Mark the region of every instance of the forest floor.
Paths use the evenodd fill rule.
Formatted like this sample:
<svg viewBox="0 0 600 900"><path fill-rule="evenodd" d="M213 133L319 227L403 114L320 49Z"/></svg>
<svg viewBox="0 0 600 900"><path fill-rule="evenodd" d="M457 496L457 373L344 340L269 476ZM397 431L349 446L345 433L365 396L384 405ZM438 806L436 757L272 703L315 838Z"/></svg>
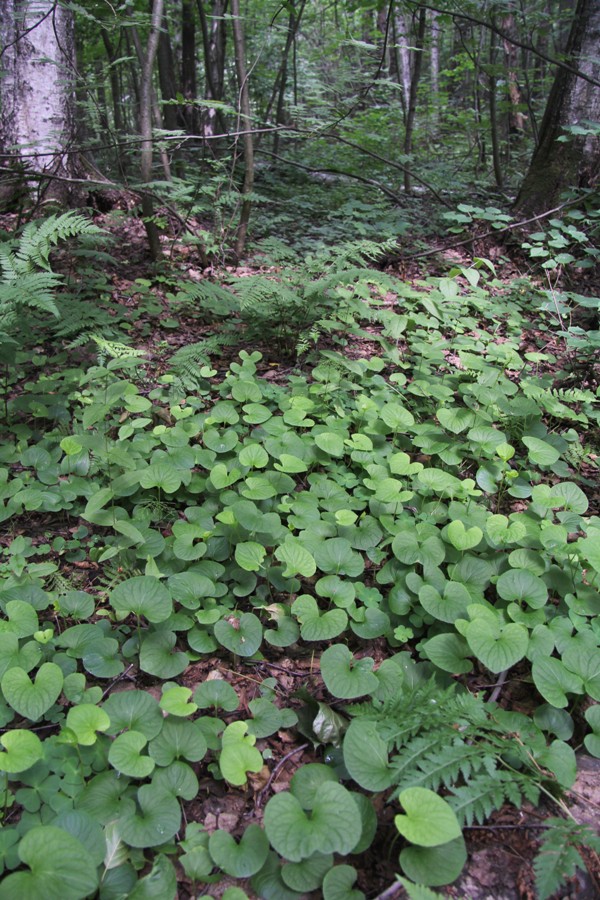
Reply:
<svg viewBox="0 0 600 900"><path fill-rule="evenodd" d="M465 900L532 900L535 896L532 864L546 817L557 813L548 807L515 809L506 805L484 825L465 828L470 861L456 884L440 890L445 896ZM218 827L231 833L253 822L261 822L265 802L274 793L287 789L293 772L302 764L321 761L321 754L296 730L282 730L261 742L261 748L270 750L271 770L250 776L246 791L230 790L225 782L206 777L197 799L186 805L186 820L202 822L210 832ZM227 656L216 654L189 665L180 682L191 689L204 680L222 676L231 683L240 698L242 711L255 696L261 679L274 677L283 706L293 707L298 689L308 687L314 700L326 699L323 684L312 656L273 649L272 657L234 667ZM109 249L117 264L108 268L111 295L129 308L143 302L137 294L142 280L150 278L142 225L134 219L124 219L116 229L110 216L98 217L97 224L108 228L118 238ZM142 307L129 336L135 346L145 348L154 359L166 358L182 345L201 340L212 329L183 314L176 327L163 325L173 315L159 281L155 281L151 290L165 311L146 318ZM381 828L369 852L353 862L359 872L358 885L371 898L400 898L406 896L400 885L394 886L398 850L389 841L390 829ZM600 761L582 755L577 780L567 797L576 818L600 828ZM580 873L559 896L561 900L591 900L599 895L600 871L597 859L588 858L589 873ZM460 247L445 254L403 264L400 272L405 280L421 278L424 265L429 273L469 259ZM276 357L272 346L254 346L264 354L258 372L266 378L283 383L294 368L289 359ZM526 712L531 709L530 686L514 678L499 692L500 705ZM219 279L219 271L202 272L189 249L175 248L172 261L176 270L192 279ZM93 593L102 575L97 563L77 563L80 589ZM255 896L247 883L225 879L217 885L207 885L203 895L219 898L229 883L243 886L249 897ZM224 346L213 366L223 374L244 343L237 347ZM374 350L365 337L352 340L346 352L352 357L371 356ZM386 656L385 640L377 639L365 645L365 650L378 662ZM590 486L587 492L590 502L589 515L600 515L600 492ZM137 686L137 675L134 669L120 677L122 686ZM44 530L44 522L36 523L32 513L26 526L31 533ZM380 805L380 825L393 818L393 810ZM472 690L487 688L481 674L473 678ZM236 275L257 271L250 265L236 268ZM185 876L181 874L180 897L185 899ZM516 270L507 264L506 279L513 279ZM154 369L153 378L161 374L160 364ZM143 688L148 691L148 678L142 677ZM590 469L590 482L596 475Z"/></svg>

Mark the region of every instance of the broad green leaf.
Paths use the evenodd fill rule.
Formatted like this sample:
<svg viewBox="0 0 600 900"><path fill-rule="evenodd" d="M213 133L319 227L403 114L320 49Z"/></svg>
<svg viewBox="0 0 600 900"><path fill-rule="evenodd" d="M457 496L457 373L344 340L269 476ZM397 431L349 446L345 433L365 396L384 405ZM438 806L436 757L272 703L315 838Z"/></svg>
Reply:
<svg viewBox="0 0 600 900"><path fill-rule="evenodd" d="M198 707L195 703L189 701L193 693L190 688L174 685L162 690L163 692L160 702L160 708L169 714L177 716L186 717L192 715L197 711Z"/></svg>
<svg viewBox="0 0 600 900"><path fill-rule="evenodd" d="M395 816L394 822L398 830L404 838L414 844L424 847L435 847L446 843L462 836L461 828L454 812L448 803L431 790L419 787L413 787L403 791L398 795L398 800L406 813Z"/></svg>
<svg viewBox="0 0 600 900"><path fill-rule="evenodd" d="M284 543L277 547L274 554L277 559L285 565L284 573L284 577L290 577L299 574L304 577L311 577L316 571L316 564L315 560L309 551L295 538L287 538Z"/></svg>
<svg viewBox="0 0 600 900"><path fill-rule="evenodd" d="M140 484L142 488L149 489L154 487L158 487L167 494L175 493L180 487L182 483L182 479L180 470L170 462L161 461L152 464L142 471L140 475Z"/></svg>
<svg viewBox="0 0 600 900"><path fill-rule="evenodd" d="M252 879L252 887L256 894L264 900L303 900L304 894L296 891L287 886L282 877L282 868L277 856L274 852L269 854L263 868Z"/></svg>
<svg viewBox="0 0 600 900"><path fill-rule="evenodd" d="M267 465L269 458L268 454L262 445L255 443L251 443L245 445L239 453L238 458L240 464L252 468L263 468Z"/></svg>
<svg viewBox="0 0 600 900"><path fill-rule="evenodd" d="M560 457L560 452L552 445L538 438L534 437L524 436L522 439L523 443L528 449L528 457L534 464L544 466L550 466L557 462Z"/></svg>
<svg viewBox="0 0 600 900"><path fill-rule="evenodd" d="M129 730L137 731L143 734L150 740L158 735L162 728L164 723L163 715L156 699L149 692L135 689L118 691L111 694L103 705L103 710L109 716L110 724L107 728L108 733L114 735L122 731Z"/></svg>
<svg viewBox="0 0 600 900"><path fill-rule="evenodd" d="M251 824L245 830L239 843L226 831L218 830L212 833L209 840L209 851L216 865L220 867L226 874L236 878L246 878L252 876L260 870L266 861L269 850L269 842L265 833L261 827L255 824Z"/></svg>
<svg viewBox="0 0 600 900"><path fill-rule="evenodd" d="M321 657L321 673L327 688L333 696L343 699L353 699L371 692L377 690L379 683L377 677L373 671L373 660L369 658L355 659L350 651L345 645L336 644L325 650Z"/></svg>
<svg viewBox="0 0 600 900"><path fill-rule="evenodd" d="M364 570L364 561L361 555L352 549L350 542L343 538L330 538L319 543L314 552L314 558L318 568L323 572L330 574L343 575L353 578L358 577Z"/></svg>
<svg viewBox="0 0 600 900"><path fill-rule="evenodd" d="M91 704L81 704L70 709L67 714L66 725L75 735L77 739L77 743L83 746L91 746L97 742L97 732L105 732L110 728L111 721L105 710Z"/></svg>
<svg viewBox="0 0 600 900"><path fill-rule="evenodd" d="M347 613L340 609L332 609L321 613L314 597L304 594L297 598L292 605L291 612L301 624L301 637L308 641L321 641L330 640L336 637L344 631L348 623Z"/></svg>
<svg viewBox="0 0 600 900"><path fill-rule="evenodd" d="M275 463L275 470L291 474L296 474L306 472L308 468L307 464L301 459L294 455L286 453L282 453L279 458L279 463Z"/></svg>
<svg viewBox="0 0 600 900"><path fill-rule="evenodd" d="M67 832L52 825L43 825L31 828L21 840L18 850L21 861L28 867L28 871L16 872L5 878L0 886L0 900L37 900L42 897L46 900L80 900L94 894L98 886L98 877L96 864L84 846Z"/></svg>
<svg viewBox="0 0 600 900"><path fill-rule="evenodd" d="M425 610L436 619L451 624L458 618L465 616L468 608L472 603L472 598L466 587L458 582L447 582L444 587L443 597L432 585L426 584L418 590L419 601Z"/></svg>
<svg viewBox="0 0 600 900"><path fill-rule="evenodd" d="M214 678L203 682L195 689L193 697L195 704L201 709L212 707L215 709L220 708L227 712L233 712L239 707L239 699L235 690L228 682L221 678Z"/></svg>
<svg viewBox="0 0 600 900"><path fill-rule="evenodd" d="M175 761L168 766L155 769L152 778L152 784L158 789L172 794L176 797L188 801L192 801L198 796L199 786L198 780L192 768L187 764L181 761Z"/></svg>
<svg viewBox="0 0 600 900"><path fill-rule="evenodd" d="M492 617L478 615L466 628L464 635L474 655L492 672L499 673L510 668L526 655L528 644L528 632L522 625L514 623L502 625L499 620L494 621Z"/></svg>
<svg viewBox="0 0 600 900"><path fill-rule="evenodd" d="M177 639L176 633L169 631L154 631L144 637L141 644L139 661L141 670L149 674L164 680L170 680L181 674L187 667L189 663L189 656L184 652L174 650Z"/></svg>
<svg viewBox="0 0 600 900"><path fill-rule="evenodd" d="M501 514L489 516L485 525L486 531L494 546L502 546L520 541L526 535L526 527L522 522L518 521L511 522L507 517Z"/></svg>
<svg viewBox="0 0 600 900"><path fill-rule="evenodd" d="M314 437L315 444L322 450L331 456L336 457L342 457L345 451L344 438L340 435L334 432L322 432Z"/></svg>
<svg viewBox="0 0 600 900"><path fill-rule="evenodd" d="M256 738L246 733L248 729L247 722L237 721L226 727L222 737L222 748L219 760L219 765L223 776L231 785L242 786L247 782L247 772L259 772L263 766L263 759L261 754L254 745Z"/></svg>
<svg viewBox="0 0 600 900"><path fill-rule="evenodd" d="M525 603L533 609L540 609L546 604L548 597L548 589L544 581L530 572L522 569L512 569L503 573L498 580L496 587L498 593L504 600Z"/></svg>
<svg viewBox="0 0 600 900"><path fill-rule="evenodd" d="M300 803L303 809L311 810L318 798L320 790L323 784L330 782L338 783L339 779L332 767L321 763L309 763L296 770L290 781L290 790Z"/></svg>
<svg viewBox="0 0 600 900"><path fill-rule="evenodd" d="M24 729L15 729L0 735L0 743L4 749L0 754L0 771L12 774L23 772L30 768L43 757L43 748L42 743L36 734Z"/></svg>
<svg viewBox="0 0 600 900"><path fill-rule="evenodd" d="M454 434L458 434L473 426L476 419L475 413L471 410L461 407L448 406L439 408L436 413L438 420L443 427Z"/></svg>
<svg viewBox="0 0 600 900"><path fill-rule="evenodd" d="M108 756L108 761L117 772L130 777L142 779L148 777L154 769L155 763L153 759L140 753L148 742L146 736L139 732L129 731L117 736L111 745Z"/></svg>
<svg viewBox="0 0 600 900"><path fill-rule="evenodd" d="M255 572L260 571L263 566L263 562L266 555L266 548L259 543L250 541L246 542L238 543L235 548L235 560L240 567L246 571Z"/></svg>
<svg viewBox="0 0 600 900"><path fill-rule="evenodd" d="M465 639L455 633L445 633L436 635L422 644L422 652L439 668L454 675L465 674L472 671L473 666L470 659L471 651Z"/></svg>
<svg viewBox="0 0 600 900"><path fill-rule="evenodd" d="M569 702L567 694L572 693L579 694L583 692L583 683L581 678L567 669L559 659L551 658L534 659L532 667L532 674L535 686L539 692L550 705L560 709L566 707Z"/></svg>
<svg viewBox="0 0 600 900"><path fill-rule="evenodd" d="M243 613L239 615L232 614L216 622L214 626L214 633L219 643L231 652L243 657L253 656L259 648L262 640L262 626L257 616L252 613Z"/></svg>
<svg viewBox="0 0 600 900"><path fill-rule="evenodd" d="M150 576L135 576L118 584L110 594L110 604L116 612L123 615L130 614L145 618L152 623L164 622L170 615L172 611L172 601L168 590L158 579Z"/></svg>
<svg viewBox="0 0 600 900"><path fill-rule="evenodd" d="M393 782L393 770L389 767L387 742L382 739L376 722L362 718L358 718L351 721L344 737L343 747L344 763L353 780L366 790L376 792L385 791Z"/></svg>
<svg viewBox="0 0 600 900"><path fill-rule="evenodd" d="M289 888L303 893L318 890L321 886L325 875L333 864L333 855L316 853L313 856L296 863L285 863L281 870L282 879Z"/></svg>
<svg viewBox="0 0 600 900"><path fill-rule="evenodd" d="M330 869L324 879L322 888L324 900L365 900L365 894L361 891L353 888L358 876L355 868L349 865L337 865Z"/></svg>
<svg viewBox="0 0 600 900"><path fill-rule="evenodd" d="M173 863L163 854L159 854L156 858L150 872L138 881L134 888L127 895L127 900L177 900L177 879Z"/></svg>
<svg viewBox="0 0 600 900"><path fill-rule="evenodd" d="M274 849L287 860L295 862L311 857L315 852L349 854L360 838L362 829L359 811L350 793L342 786L332 781L322 785L316 802L309 814L305 812L297 798L290 793L284 792L275 795L268 801L264 814L264 824L267 835Z"/></svg>
<svg viewBox="0 0 600 900"><path fill-rule="evenodd" d="M476 547L480 542L483 537L483 532L477 526L473 526L467 529L462 521L457 519L449 524L446 532L449 540L457 550L464 551Z"/></svg>
<svg viewBox="0 0 600 900"><path fill-rule="evenodd" d="M297 715L292 709L280 709L266 697L259 697L249 702L249 708L253 717L247 724L249 732L257 738L261 738L269 736L281 729L293 727L297 722Z"/></svg>
<svg viewBox="0 0 600 900"><path fill-rule="evenodd" d="M169 842L178 831L181 823L181 810L177 799L170 792L158 790L154 785L147 784L140 787L137 792L137 809L126 812L120 820L120 827L123 840L132 847L140 848L155 847Z"/></svg>
<svg viewBox="0 0 600 900"><path fill-rule="evenodd" d="M165 720L160 733L149 744L149 754L159 766L168 766L176 760L181 759L191 762L198 762L204 757L208 749L204 734L198 722L169 716Z"/></svg>
<svg viewBox="0 0 600 900"><path fill-rule="evenodd" d="M41 718L54 704L61 694L63 683L63 674L59 666L50 662L41 665L33 682L22 668L11 668L4 675L1 682L2 692L7 703L20 715L35 722Z"/></svg>
<svg viewBox="0 0 600 900"><path fill-rule="evenodd" d="M463 835L443 845L433 847L413 846L405 848L400 854L400 865L404 872L414 881L427 886L441 886L450 884L456 880L464 868L467 858L467 853ZM419 900L419 895L409 893L410 898L414 897Z"/></svg>

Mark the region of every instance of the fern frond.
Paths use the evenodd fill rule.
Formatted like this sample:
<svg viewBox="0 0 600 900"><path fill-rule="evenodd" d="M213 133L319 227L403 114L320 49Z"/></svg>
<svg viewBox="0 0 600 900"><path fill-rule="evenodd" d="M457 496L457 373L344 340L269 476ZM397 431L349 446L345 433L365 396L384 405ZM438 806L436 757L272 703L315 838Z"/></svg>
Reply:
<svg viewBox="0 0 600 900"><path fill-rule="evenodd" d="M37 267L49 270L49 255L51 251L60 241L80 235L89 234L100 234L101 230L82 215L73 211L69 211L58 216L54 215L50 216L41 222L35 220L27 224L23 230L15 256L16 261L20 272L27 272Z"/></svg>
<svg viewBox="0 0 600 900"><path fill-rule="evenodd" d="M113 358L141 357L145 355L145 351L137 348L131 347L123 343L109 340L98 335L91 335L92 340L97 344L100 352Z"/></svg>
<svg viewBox="0 0 600 900"><path fill-rule="evenodd" d="M173 299L173 304L184 308L191 307L200 314L207 314L211 316L222 317L228 316L237 309L236 299L231 292L214 283L205 279L199 282L185 282L180 285L180 290Z"/></svg>
<svg viewBox="0 0 600 900"><path fill-rule="evenodd" d="M579 869L585 869L585 864L577 848L581 845L588 846L597 853L600 849L600 840L591 827L558 818L547 819L549 827L542 838L540 851L534 862L534 868L538 900L547 900Z"/></svg>

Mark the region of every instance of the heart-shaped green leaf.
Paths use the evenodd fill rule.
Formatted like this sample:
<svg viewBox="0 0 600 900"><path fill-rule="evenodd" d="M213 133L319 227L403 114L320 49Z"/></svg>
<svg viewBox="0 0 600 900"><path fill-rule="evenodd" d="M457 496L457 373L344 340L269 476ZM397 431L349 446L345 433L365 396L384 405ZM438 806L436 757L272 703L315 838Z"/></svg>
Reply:
<svg viewBox="0 0 600 900"><path fill-rule="evenodd" d="M326 649L321 657L321 673L327 688L336 697L343 699L353 699L376 690L379 684L377 677L373 671L373 661L370 657L355 660L351 652L345 645L337 644Z"/></svg>
<svg viewBox="0 0 600 900"><path fill-rule="evenodd" d="M70 709L67 715L66 724L67 728L75 734L78 744L85 746L91 746L97 741L97 731L105 732L109 729L111 722L109 717L105 711L94 705L90 704L81 704Z"/></svg>
<svg viewBox="0 0 600 900"><path fill-rule="evenodd" d="M263 562L266 555L266 548L259 543L250 541L237 544L235 550L235 559L240 568L250 572L258 572L263 566Z"/></svg>
<svg viewBox="0 0 600 900"><path fill-rule="evenodd" d="M262 638L262 626L257 616L252 613L244 613L240 615L232 614L224 619L217 621L214 626L214 633L219 643L231 652L243 657L248 657L254 655L260 646Z"/></svg>
<svg viewBox="0 0 600 900"><path fill-rule="evenodd" d="M94 894L98 886L97 867L87 850L79 841L63 829L50 825L32 827L22 839L18 848L19 857L30 870L11 874L5 878L0 886L0 900L44 898L48 900L80 900Z"/></svg>
<svg viewBox="0 0 600 900"><path fill-rule="evenodd" d="M483 537L483 531L475 525L467 529L461 520L457 519L448 524L446 533L449 540L457 550L464 551L476 547L481 541Z"/></svg>
<svg viewBox="0 0 600 900"><path fill-rule="evenodd" d="M300 893L304 893L318 890L322 885L324 876L330 869L333 864L333 854L323 855L318 853L297 863L286 863L281 870L282 879L288 887Z"/></svg>
<svg viewBox="0 0 600 900"><path fill-rule="evenodd" d="M474 605L469 608L469 613L475 617L464 630L464 635L474 655L492 672L499 673L509 668L526 655L529 639L527 629L521 625L513 623L503 624L498 616L483 606Z"/></svg>
<svg viewBox="0 0 600 900"><path fill-rule="evenodd" d="M35 722L51 708L61 694L64 679L63 674L59 666L48 661L40 667L33 682L22 668L12 668L7 671L2 678L1 685L5 700L20 715Z"/></svg>
<svg viewBox="0 0 600 900"><path fill-rule="evenodd" d="M294 601L291 612L301 624L301 637L308 641L325 641L336 637L344 631L348 622L348 617L344 610L335 608L321 613L314 597L307 595L302 595Z"/></svg>
<svg viewBox="0 0 600 900"><path fill-rule="evenodd" d="M194 702L201 709L212 707L215 709L220 708L227 712L233 712L239 707L239 699L235 690L228 682L221 678L214 678L205 681L198 686L194 692Z"/></svg>
<svg viewBox="0 0 600 900"><path fill-rule="evenodd" d="M364 900L365 894L361 891L353 888L358 876L355 868L348 865L338 865L330 869L323 881L323 900Z"/></svg>
<svg viewBox="0 0 600 900"><path fill-rule="evenodd" d="M132 847L141 848L160 846L169 842L179 829L181 821L181 812L178 800L171 793L158 790L154 785L148 784L139 788L137 792L137 809L130 810L124 814L120 821L121 834L124 841Z"/></svg>
<svg viewBox="0 0 600 900"><path fill-rule="evenodd" d="M311 577L316 571L316 563L310 552L295 538L287 538L284 543L277 547L274 554L277 559L285 564L284 577L288 578L294 575L299 574L305 577Z"/></svg>
<svg viewBox="0 0 600 900"><path fill-rule="evenodd" d="M467 859L467 853L464 840L461 836L445 844L434 847L413 846L407 847L400 853L400 865L406 874L420 885L439 886L450 884L457 879L463 869ZM411 898L414 894L408 893ZM435 899L440 895L435 894Z"/></svg>
<svg viewBox="0 0 600 900"><path fill-rule="evenodd" d="M406 813L395 816L394 822L399 832L411 843L424 847L433 847L447 843L462 835L461 829L455 814L448 802L429 789L414 787L405 790L400 793L398 799Z"/></svg>
<svg viewBox="0 0 600 900"><path fill-rule="evenodd" d="M42 743L36 734L24 729L15 729L0 735L0 744L5 748L0 753L0 771L12 774L26 771L43 757L43 748Z"/></svg>
<svg viewBox="0 0 600 900"><path fill-rule="evenodd" d="M226 874L236 878L245 878L255 874L261 869L265 862L269 851L269 842L263 829L259 825L251 824L246 829L239 843L226 831L218 830L212 833L209 840L209 851L216 865L220 867Z"/></svg>
<svg viewBox="0 0 600 900"><path fill-rule="evenodd" d="M551 657L533 660L532 675L536 688L548 703L557 708L565 708L569 702L567 695L569 693L583 694L583 683L580 677L567 669L560 660Z"/></svg>
<svg viewBox="0 0 600 900"><path fill-rule="evenodd" d="M247 772L258 772L262 769L263 761L261 754L255 747L256 738L252 735L247 734L248 726L246 722L238 721L227 726L222 737L222 748L219 760L219 765L223 776L230 784L240 786L247 782Z"/></svg>
<svg viewBox="0 0 600 900"><path fill-rule="evenodd" d="M117 585L110 595L110 604L116 612L124 615L131 614L145 618L152 623L158 623L166 620L172 612L172 601L168 590L158 579L150 576L135 576L124 581Z"/></svg>
<svg viewBox="0 0 600 900"><path fill-rule="evenodd" d="M147 778L155 768L155 761L149 757L141 754L141 752L148 742L146 736L139 732L129 731L117 736L110 747L108 758L109 762L118 773L134 778Z"/></svg>
<svg viewBox="0 0 600 900"><path fill-rule="evenodd" d="M280 855L294 863L310 857L316 852L349 854L360 838L362 829L359 811L349 791L337 783L327 782L321 787L319 796L311 812L307 814L296 797L290 793L282 792L272 797L265 808L264 825L271 844Z"/></svg>

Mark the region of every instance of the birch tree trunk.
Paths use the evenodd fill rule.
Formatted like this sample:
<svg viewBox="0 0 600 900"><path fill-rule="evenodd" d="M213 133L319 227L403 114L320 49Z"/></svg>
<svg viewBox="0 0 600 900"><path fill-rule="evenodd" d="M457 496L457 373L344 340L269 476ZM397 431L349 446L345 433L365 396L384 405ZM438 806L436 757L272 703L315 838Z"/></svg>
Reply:
<svg viewBox="0 0 600 900"><path fill-rule="evenodd" d="M64 204L76 203L80 191L59 178L72 178L81 175L75 144L76 133L75 120L74 66L75 54L73 18L70 10L49 0L29 0L28 4L17 0L0 0L0 161L4 167L22 167L37 176L48 175L48 180L37 177L28 181L29 186L39 185L42 195Z"/></svg>

